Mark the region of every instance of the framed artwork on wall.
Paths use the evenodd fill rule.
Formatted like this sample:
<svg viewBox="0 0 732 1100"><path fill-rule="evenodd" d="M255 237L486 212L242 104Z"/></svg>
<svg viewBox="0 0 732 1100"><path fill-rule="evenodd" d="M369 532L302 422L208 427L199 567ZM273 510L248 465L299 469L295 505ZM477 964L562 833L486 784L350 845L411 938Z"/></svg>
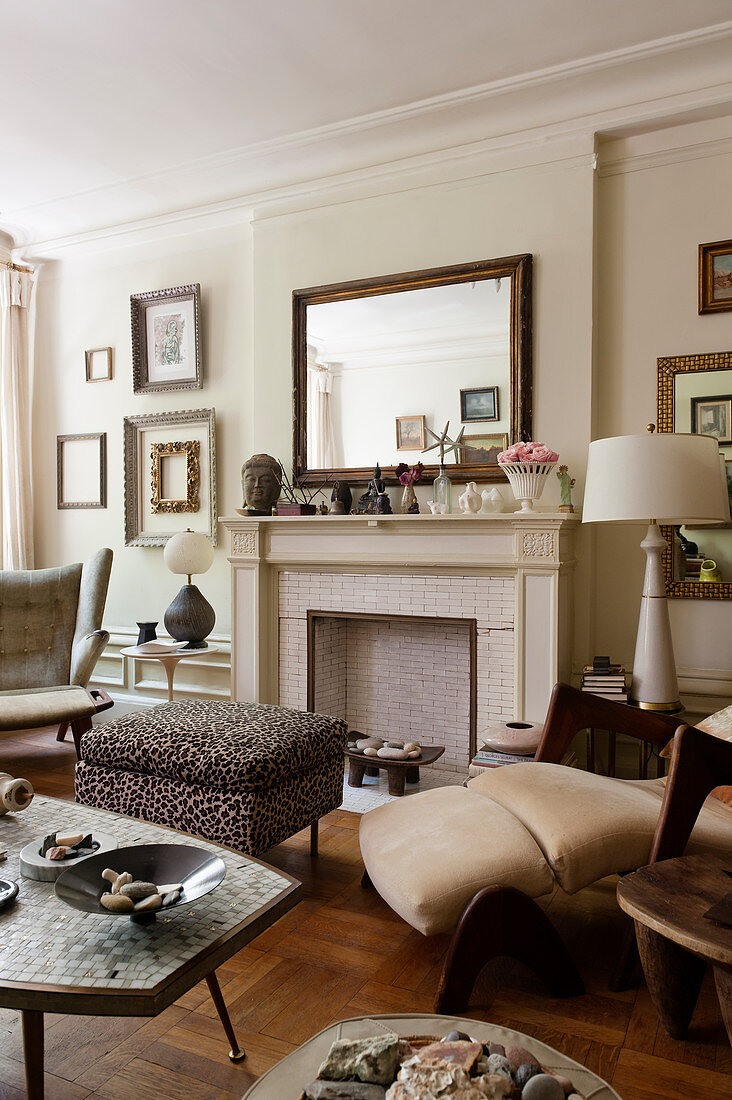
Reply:
<svg viewBox="0 0 732 1100"><path fill-rule="evenodd" d="M732 310L732 240L728 240L699 245L698 266L698 314Z"/></svg>
<svg viewBox="0 0 732 1100"><path fill-rule="evenodd" d="M415 451L424 449L425 443L425 418L423 414L413 416L402 416L396 417L396 451Z"/></svg>
<svg viewBox="0 0 732 1100"><path fill-rule="evenodd" d="M130 298L131 314L133 376L134 393L164 392L176 390L200 389L202 385L202 372L199 325L200 315L200 284L134 294Z"/></svg>
<svg viewBox="0 0 732 1100"><path fill-rule="evenodd" d="M463 436L459 452L459 461L465 463L488 464L497 464L499 453L507 449L508 445L508 437L507 433L480 434Z"/></svg>
<svg viewBox="0 0 732 1100"><path fill-rule="evenodd" d="M112 379L112 347L90 349L85 351L85 382L107 381Z"/></svg>
<svg viewBox="0 0 732 1100"><path fill-rule="evenodd" d="M57 436L57 509L106 508L106 482L107 478L106 461L106 433L83 433Z"/></svg>
<svg viewBox="0 0 732 1100"><path fill-rule="evenodd" d="M192 410L124 417L125 544L129 546L163 546L173 534L188 529L205 534L215 546L217 535L215 412L211 409Z"/></svg>
<svg viewBox="0 0 732 1100"><path fill-rule="evenodd" d="M461 421L465 423L480 421L495 421L499 419L499 413L498 386L461 389L460 396Z"/></svg>
<svg viewBox="0 0 732 1100"><path fill-rule="evenodd" d="M691 431L696 434L710 435L716 439L720 446L727 446L732 445L732 394L691 397Z"/></svg>

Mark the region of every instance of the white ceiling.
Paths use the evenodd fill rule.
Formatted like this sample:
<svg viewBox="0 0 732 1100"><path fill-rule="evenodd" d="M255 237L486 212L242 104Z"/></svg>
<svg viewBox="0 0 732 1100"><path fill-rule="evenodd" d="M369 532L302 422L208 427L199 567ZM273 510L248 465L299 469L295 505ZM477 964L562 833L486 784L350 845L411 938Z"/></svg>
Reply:
<svg viewBox="0 0 732 1100"><path fill-rule="evenodd" d="M44 227L44 208L72 196L118 190L132 180L142 210L149 179L209 158L417 102L673 36L690 34L732 19L731 0L450 0L72 0L18 0L1 4L0 19L5 104L0 116L0 227ZM189 197L169 191L171 209ZM100 224L110 214L95 207L90 206Z"/></svg>

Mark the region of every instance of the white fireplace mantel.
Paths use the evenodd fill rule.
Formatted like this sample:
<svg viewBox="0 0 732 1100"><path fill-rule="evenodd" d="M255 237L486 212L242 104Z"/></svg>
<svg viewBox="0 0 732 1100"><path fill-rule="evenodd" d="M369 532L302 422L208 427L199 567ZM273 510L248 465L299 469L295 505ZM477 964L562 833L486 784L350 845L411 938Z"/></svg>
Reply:
<svg viewBox="0 0 732 1100"><path fill-rule="evenodd" d="M460 577L513 577L513 718L538 719L544 715L553 683L569 675L571 643L571 572L574 564L573 535L580 518L577 513L537 512L478 515L255 517L239 515L220 520L230 534L232 577L232 698L275 703L279 701L278 593L281 574L285 573Z"/></svg>

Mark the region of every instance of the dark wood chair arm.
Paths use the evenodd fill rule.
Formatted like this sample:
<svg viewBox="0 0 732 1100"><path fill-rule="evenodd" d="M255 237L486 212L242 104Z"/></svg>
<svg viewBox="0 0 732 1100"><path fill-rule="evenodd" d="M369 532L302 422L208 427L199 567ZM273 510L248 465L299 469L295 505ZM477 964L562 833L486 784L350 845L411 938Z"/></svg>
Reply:
<svg viewBox="0 0 732 1100"><path fill-rule="evenodd" d="M89 695L94 703L96 714L109 709L115 704L113 700L102 688L96 688L92 689L87 689Z"/></svg>
<svg viewBox="0 0 732 1100"><path fill-rule="evenodd" d="M676 731L668 778L650 854L649 864L682 855L704 802L711 791L718 786L732 784L732 743L703 732L695 728L681 724ZM730 844L732 848L732 818L730 824Z"/></svg>
<svg viewBox="0 0 732 1100"><path fill-rule="evenodd" d="M678 724L678 718L642 710L620 703L612 702L574 688L566 684L558 683L553 690L542 737L537 750L535 759L542 762L559 763L576 735L585 729L598 728L628 735L639 740L650 742L662 749L671 739Z"/></svg>

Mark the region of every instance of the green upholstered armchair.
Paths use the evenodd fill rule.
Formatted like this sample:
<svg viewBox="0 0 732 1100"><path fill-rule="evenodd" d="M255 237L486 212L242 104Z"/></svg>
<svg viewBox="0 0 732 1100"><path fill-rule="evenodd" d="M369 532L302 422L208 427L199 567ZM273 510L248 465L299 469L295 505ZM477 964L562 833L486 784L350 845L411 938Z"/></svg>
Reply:
<svg viewBox="0 0 732 1100"><path fill-rule="evenodd" d="M101 626L113 556L111 549L101 549L85 564L78 563L64 567L23 571L0 571L0 733L59 724L58 739L62 741L70 725L78 755L81 734L90 727L92 714L113 705L111 699L102 691L87 689L95 666L109 639L109 634Z"/></svg>

